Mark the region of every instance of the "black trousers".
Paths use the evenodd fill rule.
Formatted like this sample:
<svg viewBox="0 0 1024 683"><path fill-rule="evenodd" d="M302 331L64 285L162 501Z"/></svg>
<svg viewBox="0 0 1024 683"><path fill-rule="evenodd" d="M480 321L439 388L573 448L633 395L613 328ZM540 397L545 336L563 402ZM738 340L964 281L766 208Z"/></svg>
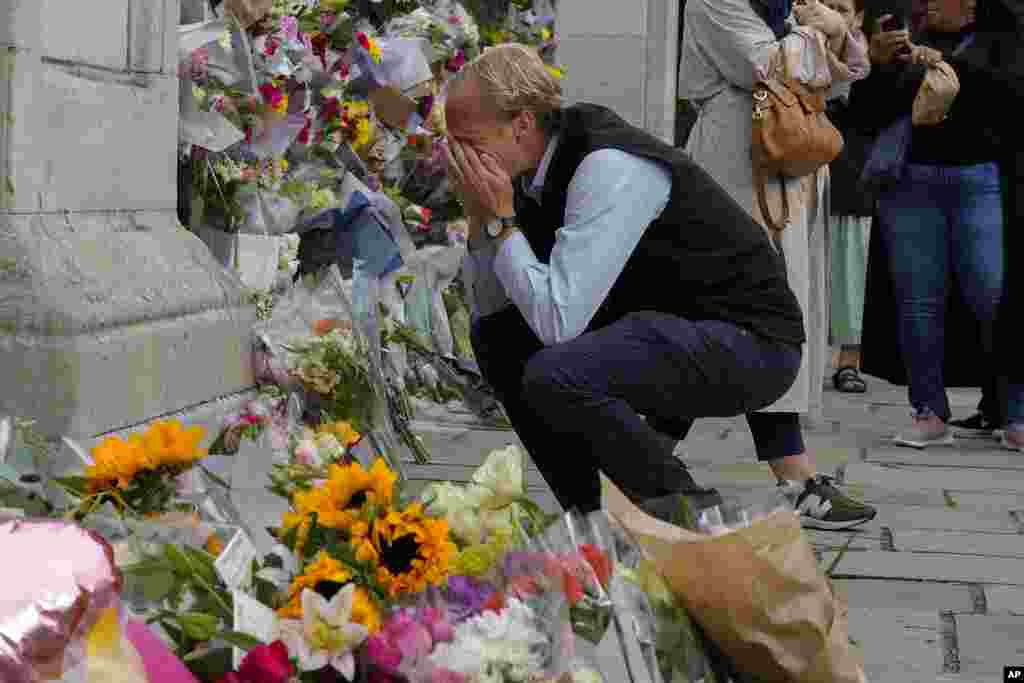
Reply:
<svg viewBox="0 0 1024 683"><path fill-rule="evenodd" d="M755 412L778 400L796 379L802 352L797 346L766 339L725 321L690 321L673 315L653 312L633 312L613 324L545 349L515 306L500 312L480 319L473 325L472 344L483 375L495 390L526 449L563 507L588 512L600 507L599 470L635 500L701 490L672 451L695 419L702 417L728 417ZM747 415L761 454L777 441L778 421L793 422L782 441L791 443L793 427L799 440L799 424L795 416Z"/></svg>

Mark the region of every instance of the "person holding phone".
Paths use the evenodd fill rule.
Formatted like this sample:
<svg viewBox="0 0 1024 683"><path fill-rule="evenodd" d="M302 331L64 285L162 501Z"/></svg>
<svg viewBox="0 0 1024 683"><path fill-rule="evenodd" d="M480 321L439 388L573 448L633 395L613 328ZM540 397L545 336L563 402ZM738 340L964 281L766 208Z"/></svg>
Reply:
<svg viewBox="0 0 1024 683"><path fill-rule="evenodd" d="M860 119L877 132L910 115L928 67L943 60L955 70L961 88L945 119L936 125L913 126L902 179L879 196L877 229L872 232L872 258L879 253L888 266L869 273L867 306L880 312L866 311L864 368L868 373L886 375L874 371L868 338L899 339L903 368L885 368L896 378L905 367L914 423L894 438L898 444L919 448L952 443L955 427L974 436L994 436L1006 423L1005 373L994 353L994 323L1003 293L1005 272L1003 172L1008 151L1020 148L1011 118L1021 94L1000 73L1001 54L1007 44L999 35L1000 0L928 0L924 30L912 36L906 31L876 31L871 37L872 74L852 89L851 105ZM947 332L970 339L969 329L977 329L976 341L961 354L970 362L970 371L954 368L956 375L982 374L973 383L985 385L979 414L953 424L947 394ZM971 318L950 328L948 301L961 301L969 310ZM891 16L882 15L880 25L892 28ZM886 323L888 319L898 320L895 336ZM892 292L891 299L870 292ZM879 329L871 332L872 320L878 320ZM882 311L895 308L892 318ZM880 366L892 365L884 358Z"/></svg>
<svg viewBox="0 0 1024 683"><path fill-rule="evenodd" d="M710 174L751 217L765 225L759 204L751 155L752 133L752 92L756 83L784 70L786 75L823 94L837 83L861 77L868 64L858 65L847 47L854 43L849 25L840 14L818 0L794 4L789 0L686 0L678 94L698 107L698 116L687 143L687 153ZM790 208L790 220L782 232L780 249L786 266L788 282L800 302L807 331L802 367L794 385L778 402L747 417L759 459L767 461L782 487L791 494L805 526L836 530L862 524L875 516L876 510L844 494L830 478L818 474L803 441L801 415L814 420L821 418L827 345L825 246L828 221L828 170L824 167L814 174L771 183L764 188L767 205L778 216L784 199Z"/></svg>

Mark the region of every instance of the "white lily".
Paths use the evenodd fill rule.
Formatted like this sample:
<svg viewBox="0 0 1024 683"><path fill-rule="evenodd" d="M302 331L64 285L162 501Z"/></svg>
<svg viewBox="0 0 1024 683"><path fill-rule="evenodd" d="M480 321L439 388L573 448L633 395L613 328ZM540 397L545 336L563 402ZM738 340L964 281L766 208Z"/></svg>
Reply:
<svg viewBox="0 0 1024 683"><path fill-rule="evenodd" d="M282 620L278 626L281 638L299 661L299 668L303 671L317 671L329 665L348 679L353 679L355 671L355 660L353 652L369 635L365 626L351 622L352 610L356 586L349 583L329 601L308 588L301 595L303 614L302 620Z"/></svg>

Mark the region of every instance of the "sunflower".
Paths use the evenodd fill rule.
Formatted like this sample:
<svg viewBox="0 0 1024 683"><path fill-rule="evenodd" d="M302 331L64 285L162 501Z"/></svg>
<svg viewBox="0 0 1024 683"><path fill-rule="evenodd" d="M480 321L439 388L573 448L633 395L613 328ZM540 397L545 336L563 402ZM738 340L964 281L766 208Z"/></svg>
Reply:
<svg viewBox="0 0 1024 683"><path fill-rule="evenodd" d="M313 590L328 600L332 599L343 587L352 581L354 575L347 567L326 553L322 551L313 563L308 566L303 574L294 579L289 589L289 598L287 604L278 610L278 615L285 619L301 619L303 615L301 595L305 589ZM382 620L380 609L367 590L363 587L356 585L352 613L352 622L365 626L371 634L380 629Z"/></svg>
<svg viewBox="0 0 1024 683"><path fill-rule="evenodd" d="M92 450L93 463L85 468L85 477L90 481L89 486L91 493L115 488L126 489L140 473L168 468L173 476L186 470L206 455L206 451L197 447L204 435L204 430L199 427L184 428L179 421L155 421L143 434L131 434L127 440L115 436L106 438Z"/></svg>
<svg viewBox="0 0 1024 683"><path fill-rule="evenodd" d="M307 566L302 574L296 577L292 582L288 592L288 603L278 611L279 615L284 618L302 618L301 598L302 591L308 588L316 591L321 584L336 584L339 588L352 579L352 573L350 569L322 550L311 564Z"/></svg>
<svg viewBox="0 0 1024 683"><path fill-rule="evenodd" d="M357 559L374 562L377 566L377 580L392 598L405 593L415 593L424 591L428 585L437 585L447 578L456 547L449 537L448 523L444 520L424 516L422 505L415 503L401 511L390 511L384 517L374 520L371 534L362 537L353 533L353 543L357 552Z"/></svg>
<svg viewBox="0 0 1024 683"><path fill-rule="evenodd" d="M294 512L285 514L282 524L286 533L297 527L296 551L301 551L307 537L311 523L311 516L315 513L318 526L352 533L351 527L362 518L367 507L385 508L391 505L397 475L388 467L382 457L378 459L368 471L358 462L347 465L331 465L328 470L329 476L325 483L311 489L298 491L293 498L292 505Z"/></svg>

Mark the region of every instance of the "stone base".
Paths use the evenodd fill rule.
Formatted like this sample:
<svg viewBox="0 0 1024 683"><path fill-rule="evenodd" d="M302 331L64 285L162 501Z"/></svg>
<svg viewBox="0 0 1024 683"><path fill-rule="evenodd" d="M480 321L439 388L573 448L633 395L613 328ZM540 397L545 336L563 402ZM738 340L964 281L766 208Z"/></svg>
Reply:
<svg viewBox="0 0 1024 683"><path fill-rule="evenodd" d="M174 210L146 212L111 212L79 214L0 214L0 387L0 412L37 420L37 430L49 437L88 438L189 408L213 397L240 392L254 385L251 367L251 332L256 310L245 302L241 281L215 261L202 241L178 226Z"/></svg>

